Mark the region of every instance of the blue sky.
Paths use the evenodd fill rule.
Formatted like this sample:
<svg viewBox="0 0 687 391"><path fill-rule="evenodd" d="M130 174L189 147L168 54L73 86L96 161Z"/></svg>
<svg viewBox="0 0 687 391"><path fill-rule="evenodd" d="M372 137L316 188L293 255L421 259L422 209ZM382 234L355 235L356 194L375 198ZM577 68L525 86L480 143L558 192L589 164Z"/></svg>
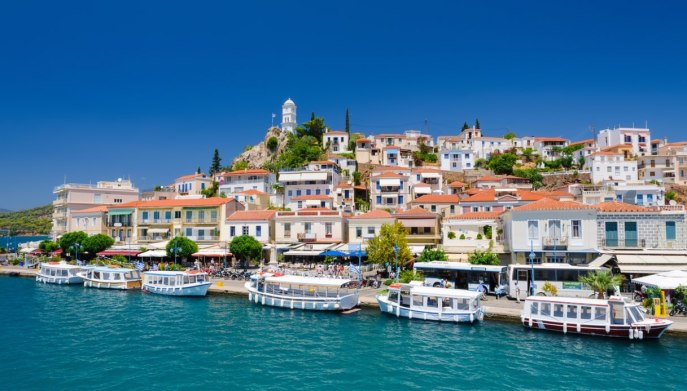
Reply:
<svg viewBox="0 0 687 391"><path fill-rule="evenodd" d="M581 139L591 137L590 128L649 124L655 138L684 139L687 100L687 29L682 22L686 7L678 2L655 7L645 2L551 1L489 2L322 2L227 2L121 1L47 2L20 1L0 4L0 125L4 186L0 194L0 208L21 209L51 202L53 187L64 181L86 183L129 176L142 189L171 182L177 176L208 168L214 148L218 148L226 164L247 145L257 143L288 95L298 103L300 123L314 111L334 129L343 128L346 107L350 109L352 130L368 133L422 129L427 119L431 135L455 134L464 121L479 118L486 135L501 135L510 129L519 135L547 135Z"/></svg>

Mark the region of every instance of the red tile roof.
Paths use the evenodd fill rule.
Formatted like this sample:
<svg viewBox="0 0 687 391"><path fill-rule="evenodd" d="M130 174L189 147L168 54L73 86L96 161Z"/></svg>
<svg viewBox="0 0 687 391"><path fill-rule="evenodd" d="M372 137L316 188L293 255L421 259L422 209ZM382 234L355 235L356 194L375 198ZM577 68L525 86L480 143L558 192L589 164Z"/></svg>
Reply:
<svg viewBox="0 0 687 391"><path fill-rule="evenodd" d="M489 212L471 212L449 216L447 219L496 219L499 215L503 213L502 211L493 211Z"/></svg>
<svg viewBox="0 0 687 391"><path fill-rule="evenodd" d="M601 212L623 212L640 213L644 213L653 212L654 209L638 205L630 204L622 202L614 201L610 201L592 205L591 206L595 208Z"/></svg>
<svg viewBox="0 0 687 391"><path fill-rule="evenodd" d="M564 142L568 141L567 139L559 137L535 137L535 141L549 141L560 142Z"/></svg>
<svg viewBox="0 0 687 391"><path fill-rule="evenodd" d="M253 211L237 211L227 218L227 221L257 221L268 220L273 218L277 211L273 210L255 210Z"/></svg>
<svg viewBox="0 0 687 391"><path fill-rule="evenodd" d="M324 132L324 136L329 135L348 135L348 132L344 131L336 130L331 130L325 133Z"/></svg>
<svg viewBox="0 0 687 391"><path fill-rule="evenodd" d="M73 213L71 214L82 213L89 213L106 212L108 209L108 205L97 205L99 206L92 207L85 209L71 212Z"/></svg>
<svg viewBox="0 0 687 391"><path fill-rule="evenodd" d="M442 173L442 170L438 169L431 168L427 167L419 167L411 169L411 172L416 173Z"/></svg>
<svg viewBox="0 0 687 391"><path fill-rule="evenodd" d="M196 174L193 174L181 176L175 179L176 182L190 179L194 179L200 177L202 177L206 174L200 173L201 174L194 173ZM206 177L207 179L207 176Z"/></svg>
<svg viewBox="0 0 687 391"><path fill-rule="evenodd" d="M367 143L371 142L371 140L366 138L360 138L356 140L356 143L362 143L367 142Z"/></svg>
<svg viewBox="0 0 687 391"><path fill-rule="evenodd" d="M591 206L582 204L577 202L569 201L559 201L549 198L543 198L539 200L531 203L513 208L512 211L536 211L559 210L592 210L595 209Z"/></svg>
<svg viewBox="0 0 687 391"><path fill-rule="evenodd" d="M227 172L222 172L215 175L225 177L228 176L251 175L266 175L270 174L270 172L266 170L260 169L246 169L242 170Z"/></svg>
<svg viewBox="0 0 687 391"><path fill-rule="evenodd" d="M319 195L305 195L293 197L290 199L295 201L302 200L332 200L332 196L322 195L323 194Z"/></svg>
<svg viewBox="0 0 687 391"><path fill-rule="evenodd" d="M584 139L586 140L582 140L570 143L569 145L572 146L582 144L590 144L594 143L595 140L593 139Z"/></svg>
<svg viewBox="0 0 687 391"><path fill-rule="evenodd" d="M414 218L421 217L419 218L437 217L438 215L420 207L416 207L408 210L399 212L394 215L395 217L408 218Z"/></svg>
<svg viewBox="0 0 687 391"><path fill-rule="evenodd" d="M446 195L432 194L424 195L415 199L411 201L411 204L428 203L453 203L457 204L460 200L458 196L454 194Z"/></svg>
<svg viewBox="0 0 687 391"><path fill-rule="evenodd" d="M350 219L374 219L393 218L393 216L388 212L384 210L375 209L366 213L354 216L351 216Z"/></svg>
<svg viewBox="0 0 687 391"><path fill-rule="evenodd" d="M375 167L374 166L373 173L379 171L401 171L399 170L406 171L410 171L409 167L393 166L383 165L379 165Z"/></svg>
<svg viewBox="0 0 687 391"><path fill-rule="evenodd" d="M461 200L461 202L490 202L495 200L495 194L496 194L494 189L485 189L474 193L468 197ZM470 194L473 189L469 189L467 194Z"/></svg>
<svg viewBox="0 0 687 391"><path fill-rule="evenodd" d="M399 134L381 134L373 136L376 138L387 138L391 137L392 138L401 138L405 139L406 137L405 135Z"/></svg>
<svg viewBox="0 0 687 391"><path fill-rule="evenodd" d="M454 181L447 185L451 188L455 188L464 187L468 185L464 183L459 181Z"/></svg>
<svg viewBox="0 0 687 391"><path fill-rule="evenodd" d="M391 172L386 172L384 173L372 176L371 180L372 179L379 178L398 178L402 179L406 177L405 176Z"/></svg>
<svg viewBox="0 0 687 391"><path fill-rule="evenodd" d="M255 189L248 189L250 190L246 190L236 194L240 195L269 195L268 193Z"/></svg>
<svg viewBox="0 0 687 391"><path fill-rule="evenodd" d="M160 200L138 201L134 201L117 205L117 208L126 208L130 207L139 208L174 207L201 207L208 206L206 207L218 206L232 202L237 202L232 198L211 197L213 198L189 199L174 199Z"/></svg>

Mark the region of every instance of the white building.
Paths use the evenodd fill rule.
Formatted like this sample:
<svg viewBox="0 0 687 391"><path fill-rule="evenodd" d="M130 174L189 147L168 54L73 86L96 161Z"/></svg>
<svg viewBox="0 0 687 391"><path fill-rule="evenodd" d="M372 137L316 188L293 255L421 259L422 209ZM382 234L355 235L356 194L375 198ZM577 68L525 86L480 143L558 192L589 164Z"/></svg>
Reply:
<svg viewBox="0 0 687 391"><path fill-rule="evenodd" d="M182 176L175 179L174 188L179 195L200 195L202 191L212 186L212 178L203 173L197 173L193 174Z"/></svg>
<svg viewBox="0 0 687 391"><path fill-rule="evenodd" d="M621 145L626 146L631 146L632 153L636 156L651 155L651 141L650 130L647 128L617 128L615 129L605 129L598 132L597 139L597 147L600 149Z"/></svg>
<svg viewBox="0 0 687 391"><path fill-rule="evenodd" d="M598 184L606 180L614 181L612 180L637 181L638 177L637 166L637 160L626 161L622 153L614 152L609 152L599 151L588 156L587 165L590 167L592 180L593 184Z"/></svg>
<svg viewBox="0 0 687 391"><path fill-rule="evenodd" d="M219 184L219 192L224 194L228 197L247 190L257 190L272 195L276 194L273 186L276 182L275 175L267 170L259 169L245 169L241 170L228 172L223 172L215 174L215 179Z"/></svg>
<svg viewBox="0 0 687 391"><path fill-rule="evenodd" d="M341 180L340 169L334 162L328 161L313 161L302 169L290 171L280 171L279 176L279 182L284 188L284 205L292 210L298 209L298 201L293 199L302 196L324 196L331 197L334 190Z"/></svg>
<svg viewBox="0 0 687 391"><path fill-rule="evenodd" d="M342 213L336 211L321 209L305 209L296 211L278 211L275 217L275 239L276 243L337 243L345 241L345 225Z"/></svg>
<svg viewBox="0 0 687 391"><path fill-rule="evenodd" d="M548 161L557 159L561 157L561 149L568 145L569 140L559 137L536 137L535 140L534 147L540 157L544 160Z"/></svg>
<svg viewBox="0 0 687 391"><path fill-rule="evenodd" d="M439 153L440 164L441 170L448 171L460 171L474 169L474 154L471 149L441 149Z"/></svg>
<svg viewBox="0 0 687 391"><path fill-rule="evenodd" d="M379 234L383 224L393 224L395 220L391 214L382 210L373 210L366 213L354 216L348 218L348 243L363 243Z"/></svg>
<svg viewBox="0 0 687 391"><path fill-rule="evenodd" d="M269 210L262 210L260 211L237 211L231 215L226 220L226 231L228 234L227 242L231 242L234 237L245 235L250 235L263 244L268 244L274 240L274 217L277 211Z"/></svg>
<svg viewBox="0 0 687 391"><path fill-rule="evenodd" d="M323 134L323 145L328 148L329 151L333 153L345 153L350 152L348 148L349 140L349 133L344 131L328 131Z"/></svg>
<svg viewBox="0 0 687 391"><path fill-rule="evenodd" d="M281 130L287 132L294 133L297 125L297 106L291 98L288 98L284 103L282 107L282 119Z"/></svg>
<svg viewBox="0 0 687 391"><path fill-rule="evenodd" d="M405 208L406 204L411 198L410 169L402 167L386 167L380 166L375 168L370 177L370 209L390 209Z"/></svg>

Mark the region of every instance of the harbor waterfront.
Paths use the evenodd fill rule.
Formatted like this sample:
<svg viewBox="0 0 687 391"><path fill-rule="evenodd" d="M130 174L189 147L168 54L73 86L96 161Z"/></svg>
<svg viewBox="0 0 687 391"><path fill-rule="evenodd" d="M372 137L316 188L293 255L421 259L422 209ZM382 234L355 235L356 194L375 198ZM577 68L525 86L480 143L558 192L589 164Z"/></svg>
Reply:
<svg viewBox="0 0 687 391"><path fill-rule="evenodd" d="M32 279L1 276L0 281L1 313L4 329L0 357L3 363L0 370L6 389L81 389L125 387L129 389L157 388L192 389L214 386L238 386L242 389L340 389L344 387L423 389L565 388L588 389L603 383L607 389L625 389L646 386L659 389L684 385L683 358L687 348L687 339L670 336L660 340L638 343L524 330L521 325L487 321L475 326L429 322L415 322L379 314L376 310L366 309L350 315L291 310L252 305L246 298L228 295L212 295L205 298L173 298L134 291L95 290L72 286L37 284Z"/></svg>

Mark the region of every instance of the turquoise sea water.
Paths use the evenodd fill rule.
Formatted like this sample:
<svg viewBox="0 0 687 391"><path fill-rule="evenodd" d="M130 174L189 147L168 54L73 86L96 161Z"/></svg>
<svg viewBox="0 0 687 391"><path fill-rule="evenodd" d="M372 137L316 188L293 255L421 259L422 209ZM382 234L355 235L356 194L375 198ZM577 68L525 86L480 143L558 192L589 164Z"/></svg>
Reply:
<svg viewBox="0 0 687 391"><path fill-rule="evenodd" d="M14 250L18 248L19 244L29 242L40 241L50 239L50 236L0 236L0 247L6 248L10 248Z"/></svg>
<svg viewBox="0 0 687 391"><path fill-rule="evenodd" d="M476 326L447 324L399 319L367 309L350 315L296 311L259 306L249 303L245 297L211 296L204 298L174 298L136 292L123 292L38 284L29 278L0 277L0 389L15 390L54 389L180 389L235 390L443 389L684 389L687 382L687 339L667 336L658 341L635 342L527 331L517 324L486 321Z"/></svg>

